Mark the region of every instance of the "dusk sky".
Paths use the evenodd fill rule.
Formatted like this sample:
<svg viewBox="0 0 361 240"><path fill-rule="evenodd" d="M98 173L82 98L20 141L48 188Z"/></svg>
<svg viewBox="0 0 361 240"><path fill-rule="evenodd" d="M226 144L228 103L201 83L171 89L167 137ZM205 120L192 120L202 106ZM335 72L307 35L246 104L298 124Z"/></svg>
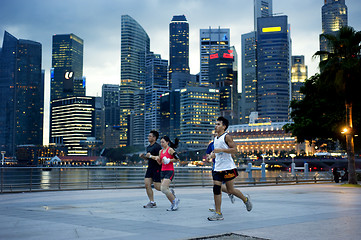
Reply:
<svg viewBox="0 0 361 240"><path fill-rule="evenodd" d="M190 33L190 69L192 74L199 73L199 30L205 28L219 28L230 28L231 36L230 40L231 45L235 46L239 56L239 72L241 68L241 35L253 31L253 0L95 0L1 0L0 7L0 39L2 44L3 35L5 30L17 38L32 40L42 43L43 52L42 67L46 72L45 78L47 93L49 90L51 59L52 35L73 33L84 40L84 65L83 74L87 79L87 96L100 96L102 84L120 84L120 61L121 15L128 14L133 18L143 27L150 37L150 50L161 55L163 59L169 59L169 24L173 15L185 15L189 23ZM312 59L312 55L319 50L319 35L321 31L321 9L325 0L273 0L273 13L280 13L288 16L288 21L291 26L292 50L292 55L305 55L305 60L309 70L308 77L318 72L317 66L318 60ZM361 31L361 0L345 0L348 8L348 24L357 31ZM239 87L242 80L239 76Z"/></svg>

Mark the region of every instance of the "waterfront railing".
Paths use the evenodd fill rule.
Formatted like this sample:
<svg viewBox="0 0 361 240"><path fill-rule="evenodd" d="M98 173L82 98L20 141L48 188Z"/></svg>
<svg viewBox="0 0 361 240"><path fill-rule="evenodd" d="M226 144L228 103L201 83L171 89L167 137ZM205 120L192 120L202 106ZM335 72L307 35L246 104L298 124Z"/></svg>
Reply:
<svg viewBox="0 0 361 240"><path fill-rule="evenodd" d="M0 186L1 193L20 192L43 191L74 190L100 189L144 188L144 178L146 167L123 167L119 166L113 167L96 167L92 166L89 167L1 167ZM239 169L239 176L235 181L235 186L246 186L267 185L286 184L309 183L332 182L332 173L328 172L310 172L308 173L298 172L294 175L288 172L274 171L266 171L266 178L262 178L259 170L252 175L252 178L248 178L248 174L243 169ZM175 177L172 183L175 186L180 186L184 187L191 186L200 186L205 187L212 186L212 173L210 167L175 167Z"/></svg>

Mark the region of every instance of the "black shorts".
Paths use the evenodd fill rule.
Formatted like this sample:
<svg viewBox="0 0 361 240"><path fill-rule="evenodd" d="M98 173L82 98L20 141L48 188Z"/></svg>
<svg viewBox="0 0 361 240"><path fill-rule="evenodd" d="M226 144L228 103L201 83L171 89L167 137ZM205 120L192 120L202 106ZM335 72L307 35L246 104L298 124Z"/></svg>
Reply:
<svg viewBox="0 0 361 240"><path fill-rule="evenodd" d="M161 179L168 179L172 180L174 177L174 171L168 170L170 171L161 171Z"/></svg>
<svg viewBox="0 0 361 240"><path fill-rule="evenodd" d="M145 176L145 178L153 178L151 179L155 182L161 182L161 179L160 174L161 170L159 168L149 167L148 166Z"/></svg>
<svg viewBox="0 0 361 240"><path fill-rule="evenodd" d="M226 182L232 180L238 176L238 172L237 169L230 169L232 170L217 171L213 171L213 180L222 182Z"/></svg>

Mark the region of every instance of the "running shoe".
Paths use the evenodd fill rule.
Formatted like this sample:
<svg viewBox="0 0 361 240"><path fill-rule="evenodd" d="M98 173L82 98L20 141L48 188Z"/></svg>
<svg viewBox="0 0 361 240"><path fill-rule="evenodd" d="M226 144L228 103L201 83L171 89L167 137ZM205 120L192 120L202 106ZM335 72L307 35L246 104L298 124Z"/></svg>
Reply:
<svg viewBox="0 0 361 240"><path fill-rule="evenodd" d="M176 197L173 201L173 206L172 211L176 211L178 208L178 204L179 206L180 200L177 198Z"/></svg>
<svg viewBox="0 0 361 240"><path fill-rule="evenodd" d="M209 211L212 212L216 212L214 208L209 208Z"/></svg>
<svg viewBox="0 0 361 240"><path fill-rule="evenodd" d="M223 215L220 213L214 212L213 215L207 218L209 221L213 221L224 220Z"/></svg>
<svg viewBox="0 0 361 240"><path fill-rule="evenodd" d="M148 202L147 204L142 207L147 208L156 208L157 207L155 202L151 203L153 202Z"/></svg>
<svg viewBox="0 0 361 240"><path fill-rule="evenodd" d="M245 204L247 211L251 211L252 209L252 205L251 200L249 195L247 193L247 202L246 200Z"/></svg>
<svg viewBox="0 0 361 240"><path fill-rule="evenodd" d="M166 210L169 211L173 211L174 203L170 204L172 205ZM173 202L174 202L174 201L173 200Z"/></svg>
<svg viewBox="0 0 361 240"><path fill-rule="evenodd" d="M228 194L228 198L229 197L232 204L235 202L235 198L233 194Z"/></svg>

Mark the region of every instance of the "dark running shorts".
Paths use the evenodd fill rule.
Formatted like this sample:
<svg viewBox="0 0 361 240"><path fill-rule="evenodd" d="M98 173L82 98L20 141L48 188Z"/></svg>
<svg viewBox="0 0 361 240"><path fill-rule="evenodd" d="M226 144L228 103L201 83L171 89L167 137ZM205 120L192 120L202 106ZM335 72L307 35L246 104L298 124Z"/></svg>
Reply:
<svg viewBox="0 0 361 240"><path fill-rule="evenodd" d="M233 169L229 170L219 171L214 171L213 174L213 180L222 182L226 182L231 180L237 177L238 176L238 172L237 169Z"/></svg>
<svg viewBox="0 0 361 240"><path fill-rule="evenodd" d="M161 179L168 179L172 180L174 177L174 171L161 171Z"/></svg>
<svg viewBox="0 0 361 240"><path fill-rule="evenodd" d="M160 169L152 167L148 167L145 175L145 178L153 178L151 179L155 182L161 182L160 171L161 173Z"/></svg>

